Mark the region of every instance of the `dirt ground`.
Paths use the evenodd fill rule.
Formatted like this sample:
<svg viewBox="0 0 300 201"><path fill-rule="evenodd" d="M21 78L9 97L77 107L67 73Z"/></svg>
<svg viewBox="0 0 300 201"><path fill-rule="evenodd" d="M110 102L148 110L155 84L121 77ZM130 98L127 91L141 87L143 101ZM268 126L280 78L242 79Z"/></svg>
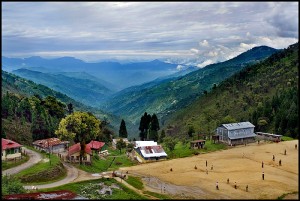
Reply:
<svg viewBox="0 0 300 201"><path fill-rule="evenodd" d="M184 158L156 162L121 168L123 172L127 171L132 174L141 176L146 190L169 194L178 198L201 199L276 199L284 193L298 192L299 183L298 158L298 140L275 143L264 142L248 144L247 146L242 145L225 150ZM287 196L291 199L299 199L299 193ZM219 190L216 190L216 182L218 182ZM279 159L283 163L279 167ZM265 166L262 169L262 160ZM264 180L261 178L264 171ZM236 181L237 188L233 187ZM248 185L248 193L246 190L246 185ZM272 160L274 154L275 161ZM297 149L294 148L297 143ZM283 154L286 149L286 155ZM206 159L208 164L206 168ZM229 183L226 182L229 177ZM173 171L170 171L171 167Z"/></svg>

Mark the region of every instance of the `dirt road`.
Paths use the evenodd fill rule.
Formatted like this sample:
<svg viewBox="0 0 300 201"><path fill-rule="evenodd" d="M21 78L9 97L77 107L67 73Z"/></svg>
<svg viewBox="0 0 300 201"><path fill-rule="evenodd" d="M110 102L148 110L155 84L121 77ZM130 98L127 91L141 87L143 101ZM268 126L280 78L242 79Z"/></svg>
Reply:
<svg viewBox="0 0 300 201"><path fill-rule="evenodd" d="M42 156L38 153L29 149L25 148L27 147L22 147L22 150L26 150L24 151L29 155L30 159L26 162L20 165L13 168L8 169L4 171L2 171L2 175L8 174L9 175L16 174L23 170L28 168L34 165L42 160Z"/></svg>
<svg viewBox="0 0 300 201"><path fill-rule="evenodd" d="M160 193L164 189L166 193L175 195L179 198L210 199L275 199L285 193L298 192L299 183L298 160L298 150L294 148L296 143L298 146L298 140L275 143L266 143L262 142L259 144L255 143L237 147L231 149L214 152L191 157L170 160L121 168L121 170L143 175L143 179L146 189ZM215 186L217 181L219 184L219 191ZM237 188L233 188L236 181ZM262 169L262 160L265 166ZM264 173L264 181L262 178L262 173ZM246 190L246 185L248 185L248 193ZM278 166L281 159L282 165ZM206 167L206 159L209 165ZM287 155L283 154L286 149ZM275 161L272 160L274 154ZM171 167L174 171L169 171ZM229 177L229 183L226 182ZM213 169L210 168L213 164Z"/></svg>

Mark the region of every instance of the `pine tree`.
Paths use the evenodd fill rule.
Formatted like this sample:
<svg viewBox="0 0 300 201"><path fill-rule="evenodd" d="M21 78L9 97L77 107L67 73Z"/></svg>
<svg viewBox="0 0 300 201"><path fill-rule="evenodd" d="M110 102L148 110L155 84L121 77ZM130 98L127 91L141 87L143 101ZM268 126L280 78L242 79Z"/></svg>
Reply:
<svg viewBox="0 0 300 201"><path fill-rule="evenodd" d="M125 122L122 118L122 120L120 126L119 133L119 137L126 138L127 138L128 135Z"/></svg>

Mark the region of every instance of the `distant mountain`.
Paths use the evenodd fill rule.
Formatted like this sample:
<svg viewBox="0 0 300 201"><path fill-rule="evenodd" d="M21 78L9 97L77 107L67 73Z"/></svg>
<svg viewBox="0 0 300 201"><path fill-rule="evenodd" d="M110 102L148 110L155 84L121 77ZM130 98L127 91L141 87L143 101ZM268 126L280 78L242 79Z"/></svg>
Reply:
<svg viewBox="0 0 300 201"><path fill-rule="evenodd" d="M88 76L85 74L75 74L75 77L66 76L62 73L43 73L26 69L19 69L11 72L21 77L31 80L35 82L49 87L52 89L65 94L77 101L81 102L87 105L95 107L98 106L100 102L113 93L112 91L108 89L104 86L98 81L94 81L89 79L84 78ZM74 72L72 75L74 76Z"/></svg>
<svg viewBox="0 0 300 201"><path fill-rule="evenodd" d="M23 68L35 71L47 73L68 72L85 72L106 82L111 83L119 90L132 86L145 83L153 80L160 77L169 75L181 71L177 69L177 64L173 64L167 63L157 60L146 62L127 63L121 64L117 62L109 62L87 63L81 60L71 57L65 57L54 59L46 59L39 57L36 56L22 59L2 57L2 69L11 72L18 69Z"/></svg>
<svg viewBox="0 0 300 201"><path fill-rule="evenodd" d="M204 68L194 71L183 76L177 77L176 79L172 78L169 79L157 84L150 83L124 90L113 96L107 101L102 104L102 109L118 115L127 116L134 123L138 123L142 114L146 112L151 114L155 113L162 117L188 105L208 91L214 86L244 68L250 64L256 63L266 58L277 51L276 49L264 46L256 47L246 52L245 52L234 58L224 62L209 65Z"/></svg>
<svg viewBox="0 0 300 201"><path fill-rule="evenodd" d="M196 133L209 134L214 134L214 131L220 124L225 123L249 121L255 125L255 131L259 131L284 135L295 138L299 138L299 81L298 77L299 73L299 61L298 57L299 53L299 44L296 43L281 51L278 51L263 61L245 68L222 82L206 95L199 97L188 106L184 108L178 108L175 112L163 117L164 129L171 128L176 128L171 134L183 137L183 134L187 132L190 127L193 127ZM247 58L243 56L244 60L245 62ZM253 55L256 53L249 52Z"/></svg>
<svg viewBox="0 0 300 201"><path fill-rule="evenodd" d="M111 128L117 136L122 118L103 111L97 108L87 106L73 99L62 93L58 92L43 85L34 83L35 82L25 79L13 74L2 70L2 95L6 93L7 91L13 93L28 97L32 96L36 94L43 98L47 96L52 96L56 98L62 102L66 104L72 103L75 110L80 111L87 111L92 113L100 119L102 120L105 118L110 122ZM126 122L126 126L130 137L137 137L136 131L134 126L124 118Z"/></svg>

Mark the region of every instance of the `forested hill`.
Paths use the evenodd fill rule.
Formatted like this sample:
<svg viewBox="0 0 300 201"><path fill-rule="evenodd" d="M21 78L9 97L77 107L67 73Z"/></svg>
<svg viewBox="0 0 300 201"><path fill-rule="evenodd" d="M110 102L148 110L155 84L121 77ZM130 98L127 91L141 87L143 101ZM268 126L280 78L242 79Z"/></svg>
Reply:
<svg viewBox="0 0 300 201"><path fill-rule="evenodd" d="M214 87L212 91L201 97L187 107L178 111L166 117L161 121L165 121L165 129L173 127L173 135L186 136L189 129L194 129L196 133L210 134L214 134L215 129L222 123L227 123L245 121L250 121L256 126L254 131L261 131L285 135L298 138L299 127L298 120L299 103L298 100L298 69L299 65L298 58L298 42L281 51L274 54L264 61L260 63L252 65L237 73L233 76L220 83L219 86Z"/></svg>
<svg viewBox="0 0 300 201"><path fill-rule="evenodd" d="M104 103L102 109L121 116L126 116L137 125L145 111L149 113L157 113L159 118L161 118L166 115L187 106L195 100L205 92L210 90L214 84L217 84L237 72L246 67L247 65L258 62L278 51L277 49L265 46L259 46L251 49L229 60L220 63L212 64L183 76L163 82L162 83L145 88L141 88L137 87L136 90L127 91L125 90L120 92Z"/></svg>
<svg viewBox="0 0 300 201"><path fill-rule="evenodd" d="M26 105L29 100L36 95L41 99L45 101L47 97L53 97L58 100L47 99L47 100L57 102L57 100L65 104L66 107L70 103L73 105L74 111L84 111L93 113L96 117L102 120L106 119L110 124L110 129L117 133L121 120L121 118L94 108L85 105L76 101L62 93L53 90L43 85L35 83L29 80L20 77L2 70L2 132L4 128L8 136L11 137L17 137L16 141L28 143L31 139L32 120L28 121L22 117L23 115L16 116L16 112L20 113L24 109L22 104ZM127 124L127 128L129 131L132 130L132 126L129 121ZM49 128L49 132L53 132L53 128ZM14 133L11 132L14 127ZM7 108L7 112L5 111ZM20 131L24 131L23 133Z"/></svg>

